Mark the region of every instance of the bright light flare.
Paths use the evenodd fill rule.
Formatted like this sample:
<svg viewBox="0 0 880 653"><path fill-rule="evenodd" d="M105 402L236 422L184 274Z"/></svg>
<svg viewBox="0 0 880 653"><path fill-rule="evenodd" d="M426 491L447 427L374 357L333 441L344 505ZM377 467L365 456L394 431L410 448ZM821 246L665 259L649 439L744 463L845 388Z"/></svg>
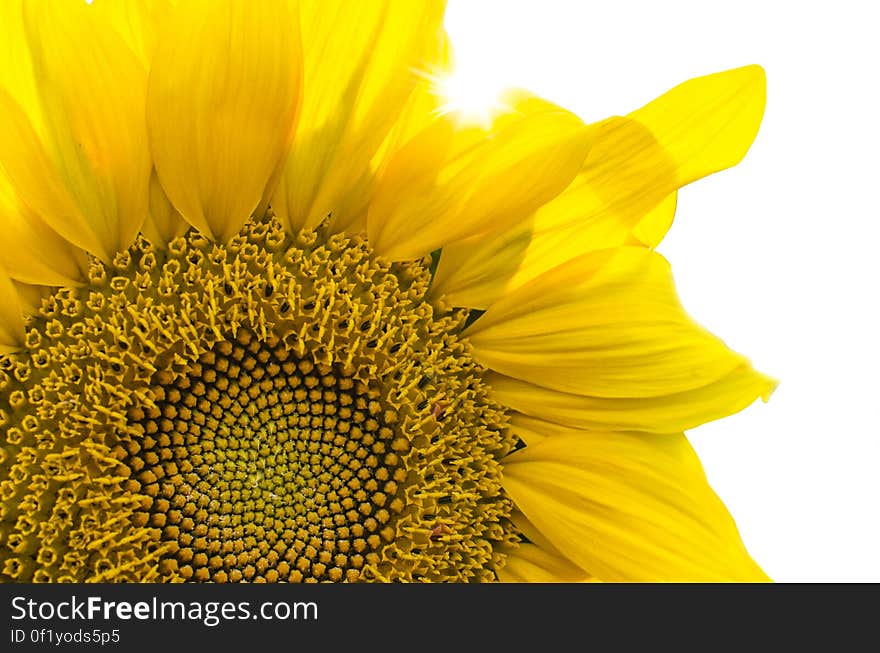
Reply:
<svg viewBox="0 0 880 653"><path fill-rule="evenodd" d="M452 114L462 123L476 125L487 128L490 126L497 114L505 110L504 95L504 88L494 76L485 71L464 69L456 71L450 75L432 78L436 92L442 100L440 111L441 115Z"/></svg>

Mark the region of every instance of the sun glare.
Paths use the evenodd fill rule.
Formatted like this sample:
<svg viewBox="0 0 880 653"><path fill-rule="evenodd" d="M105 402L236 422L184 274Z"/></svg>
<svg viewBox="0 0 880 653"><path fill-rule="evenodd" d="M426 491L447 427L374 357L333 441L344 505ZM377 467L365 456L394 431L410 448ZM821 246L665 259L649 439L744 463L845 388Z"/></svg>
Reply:
<svg viewBox="0 0 880 653"><path fill-rule="evenodd" d="M455 114L460 122L488 127L497 113L504 108L503 97L503 88L493 76L479 71L469 72L459 70L447 76L437 77L434 81L437 92L442 99L441 114Z"/></svg>

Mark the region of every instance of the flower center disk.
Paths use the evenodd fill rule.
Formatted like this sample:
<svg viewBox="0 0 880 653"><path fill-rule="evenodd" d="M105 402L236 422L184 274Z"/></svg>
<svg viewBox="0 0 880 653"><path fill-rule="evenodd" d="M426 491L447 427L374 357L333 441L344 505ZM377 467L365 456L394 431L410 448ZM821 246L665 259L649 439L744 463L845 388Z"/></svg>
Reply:
<svg viewBox="0 0 880 653"><path fill-rule="evenodd" d="M503 410L490 399L466 342L458 336L464 314L438 314L423 298L430 282L427 260L395 265L374 257L363 238L305 231L292 238L272 219L250 224L227 245L212 244L194 232L159 251L143 239L108 265L93 261L89 286L57 291L29 321L26 354L3 361L1 417L12 436L0 462L10 473L0 485L4 547L0 560L0 578L15 580L169 580L235 582L399 580L490 581L503 561L502 545L519 539L508 518L511 504L500 486L500 460L513 446Z"/></svg>
<svg viewBox="0 0 880 653"><path fill-rule="evenodd" d="M229 581L250 580L357 580L366 563L378 564L380 546L395 540L395 530L389 523L403 512L404 504L396 492L408 478L400 457L410 449L409 443L384 424L378 392L334 367L293 358L280 342L258 341L250 331L240 331L235 341L222 341L175 381L153 388L158 404L140 419L146 437L127 463L137 472L135 490L153 498L150 509L139 514L138 522L162 528L164 540L174 543L175 556L162 564L163 571L199 580ZM392 421L397 413L385 411Z"/></svg>

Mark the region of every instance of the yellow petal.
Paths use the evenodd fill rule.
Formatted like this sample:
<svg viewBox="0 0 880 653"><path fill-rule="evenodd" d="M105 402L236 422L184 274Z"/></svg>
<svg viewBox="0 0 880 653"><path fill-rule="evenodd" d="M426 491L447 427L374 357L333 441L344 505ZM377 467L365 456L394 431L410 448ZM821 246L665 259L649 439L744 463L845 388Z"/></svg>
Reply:
<svg viewBox="0 0 880 653"><path fill-rule="evenodd" d="M466 331L478 361L497 372L552 389L585 396L616 398L656 397L684 392L706 386L746 363L746 359L728 349L723 342L698 326L685 313L676 296L668 263L658 253L639 247L627 247L588 253L559 266L501 298Z"/></svg>
<svg viewBox="0 0 880 653"><path fill-rule="evenodd" d="M510 519L515 527L530 543L534 544L546 552L556 557L565 558L546 536L529 521L525 514L515 509L511 512Z"/></svg>
<svg viewBox="0 0 880 653"><path fill-rule="evenodd" d="M553 423L523 413L515 412L509 417L509 426L511 431L527 445L531 445L536 444L546 438L570 433L579 429Z"/></svg>
<svg viewBox="0 0 880 653"><path fill-rule="evenodd" d="M0 266L0 354L7 354L21 349L24 344L24 322L18 297L12 281L6 271Z"/></svg>
<svg viewBox="0 0 880 653"><path fill-rule="evenodd" d="M43 299L48 298L56 288L50 286L33 284L18 282L13 279L13 286L16 292L21 309L27 315L31 315L35 314L40 310Z"/></svg>
<svg viewBox="0 0 880 653"><path fill-rule="evenodd" d="M123 37L130 48L147 68L151 67L154 54L163 24L169 19L173 8L172 0L94 0L91 5L95 11L103 14L110 25ZM154 169L150 177L149 196L149 211L142 228L143 233L152 243L165 245L175 238L185 233L189 226L165 195Z"/></svg>
<svg viewBox="0 0 880 653"><path fill-rule="evenodd" d="M45 152L80 216L71 216L65 211L59 214L40 211L37 207L47 204L44 200L30 201L28 197L57 190L24 188L10 175L23 198L59 233L106 260L131 244L146 216L150 163L144 114L146 70L125 43L99 14L83 3L35 0L24 5L24 21L30 48L34 75L46 132L43 141ZM28 162L6 162L7 168L27 166ZM67 210L68 199L51 201ZM38 161L43 156L34 152Z"/></svg>
<svg viewBox="0 0 880 653"><path fill-rule="evenodd" d="M287 228L313 227L330 214L333 229L343 229L361 217L375 184L371 162L400 115L410 95L422 80L421 72L430 70L443 35L442 26L444 2L433 0L420 2L379 0L372 2L349 2L345 0L308 0L301 3L304 72L302 109L295 140L272 204L275 213Z"/></svg>
<svg viewBox="0 0 880 653"><path fill-rule="evenodd" d="M587 582L592 580L590 576L576 565L563 557L548 552L533 544L521 544L516 548L506 552L506 563L498 572L499 580L506 583L522 583Z"/></svg>
<svg viewBox="0 0 880 653"><path fill-rule="evenodd" d="M634 120L623 118L613 118L596 125L596 139L577 177L563 192L541 207L527 220L488 237L479 237L444 248L431 290L431 298L443 297L452 305L485 309L498 297L561 263L588 251L623 245L630 241L632 228L675 187L676 174L673 162L666 156L649 130Z"/></svg>
<svg viewBox="0 0 880 653"><path fill-rule="evenodd" d="M261 202L269 196L290 144L300 96L301 66L299 28L288 0L262 0L256 4L239 0L194 0L178 5L161 33L150 75L147 108L150 143L158 177L169 199L186 221L213 239L224 241L235 235Z"/></svg>
<svg viewBox="0 0 880 653"><path fill-rule="evenodd" d="M654 397L626 398L612 398L585 396L560 392L498 374L489 374L486 379L498 401L522 413L566 426L587 429L606 429L620 431L642 431L660 433L683 431L742 410L760 397L766 401L776 386L775 381L754 371L749 365L742 365L720 379L707 385L690 391Z"/></svg>
<svg viewBox="0 0 880 653"><path fill-rule="evenodd" d="M150 179L149 214L142 228L144 234L151 243L155 244L166 245L176 238L184 234L189 229L189 225L171 203L167 197L154 171Z"/></svg>
<svg viewBox="0 0 880 653"><path fill-rule="evenodd" d="M331 230L355 232L366 230L366 214L377 183L384 173L390 160L408 141L434 121L440 113L444 100L437 82L451 66L451 48L445 31L425 59L426 63L417 72L416 86L392 129L373 157L368 168L361 172L356 182L345 182L348 189L344 197L340 197L336 203L343 208L328 212Z"/></svg>
<svg viewBox="0 0 880 653"><path fill-rule="evenodd" d="M0 88L4 89L16 103L24 109L24 113L36 121L35 128L40 134L44 134L39 100L34 81L31 57L24 26L23 11L23 0L4 0L0 5Z"/></svg>
<svg viewBox="0 0 880 653"><path fill-rule="evenodd" d="M674 191L687 183L736 164L745 154L756 135L764 111L765 79L761 67L749 66L687 81L626 118L612 118L601 123L592 149L575 181L559 196L538 210L531 219L505 232L445 247L432 288L432 298L444 296L448 304L484 309L507 290L511 290L555 266L583 252L637 242L656 246L668 230L675 210Z"/></svg>
<svg viewBox="0 0 880 653"><path fill-rule="evenodd" d="M171 0L94 0L92 4L93 10L104 15L107 21L126 42L132 51L145 65L149 66L158 41L158 37L163 21L167 20L171 12L172 4Z"/></svg>
<svg viewBox="0 0 880 653"><path fill-rule="evenodd" d="M747 553L729 513L709 485L696 456L683 434L661 435L586 432L550 438L512 454L504 460L504 486L520 510L568 558L603 581L655 582L660 581L763 581L768 579Z"/></svg>
<svg viewBox="0 0 880 653"><path fill-rule="evenodd" d="M463 307L485 310L509 289L516 288L514 279L518 274L527 276L536 261L542 271L546 265L552 266L557 263L554 251L549 261L538 256L529 256L529 250L546 240L534 234L531 220L494 233L488 236L480 235L445 245L442 250L439 261L428 295L428 300L436 305Z"/></svg>
<svg viewBox="0 0 880 653"><path fill-rule="evenodd" d="M454 63L453 48L447 33L442 30L426 57L426 64L418 70L418 82L385 142L374 160L374 166L379 171L384 171L384 166L389 158L415 136L432 123L443 113L447 99L443 94L442 81L452 73Z"/></svg>
<svg viewBox="0 0 880 653"><path fill-rule="evenodd" d="M16 203L25 205L42 218L61 235L75 245L96 253L102 252L104 247L94 233L62 178L62 174L41 141L34 122L26 112L4 89L0 89L0 164Z"/></svg>
<svg viewBox="0 0 880 653"><path fill-rule="evenodd" d="M13 278L27 283L55 285L76 284L84 281L88 263L85 252L57 234L29 207L21 201L4 172L0 169L0 230L5 235L0 241L0 263Z"/></svg>
<svg viewBox="0 0 880 653"><path fill-rule="evenodd" d="M658 245L671 227L677 206L677 191L669 195L644 216L639 221L632 230L633 244L642 244L652 248Z"/></svg>
<svg viewBox="0 0 880 653"><path fill-rule="evenodd" d="M766 76L761 66L751 65L690 80L674 88L644 107L629 115L650 129L665 152L675 161L679 187L712 173L734 166L742 160L756 136L763 116L766 99Z"/></svg>
<svg viewBox="0 0 880 653"><path fill-rule="evenodd" d="M507 111L499 116L488 129L460 126L455 115L446 115L419 134L398 152L388 165L368 214L368 233L371 244L378 253L393 259L420 257L447 243L515 224L565 188L580 168L593 140L594 132L572 114L532 96L521 94L508 97Z"/></svg>

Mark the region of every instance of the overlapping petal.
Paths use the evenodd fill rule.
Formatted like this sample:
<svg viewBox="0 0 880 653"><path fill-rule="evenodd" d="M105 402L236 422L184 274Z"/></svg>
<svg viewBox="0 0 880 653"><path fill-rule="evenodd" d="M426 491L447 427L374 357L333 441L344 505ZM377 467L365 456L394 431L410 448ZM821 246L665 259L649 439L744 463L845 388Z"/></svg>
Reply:
<svg viewBox="0 0 880 653"><path fill-rule="evenodd" d="M766 75L760 66L750 65L726 71L692 79L677 86L647 105L632 113L630 117L649 128L665 154L675 162L679 187L713 173L736 165L745 156L756 136L763 116L766 100Z"/></svg>
<svg viewBox="0 0 880 653"><path fill-rule="evenodd" d="M154 170L150 180L149 197L149 213L142 229L143 233L152 243L166 245L179 236L185 234L190 225L183 218L179 211L172 205L160 183Z"/></svg>
<svg viewBox="0 0 880 653"><path fill-rule="evenodd" d="M586 251L634 243L657 245L670 225L675 208L675 191L683 185L736 164L744 156L755 137L762 117L765 99L765 76L760 66L748 66L687 81L627 117L609 119L598 125L597 139L578 176L563 193L537 210L531 218L505 231L445 247L431 295L454 305L484 309L506 290L512 290L545 271Z"/></svg>
<svg viewBox="0 0 880 653"><path fill-rule="evenodd" d="M631 397L617 398L586 396L552 390L528 381L524 381L495 373L489 374L486 379L498 401L522 413L571 427L625 431L634 430L661 433L683 431L737 412L747 407L759 397L766 401L777 385L774 380L755 372L749 364L743 364L719 379L702 387L683 392L653 397Z"/></svg>
<svg viewBox="0 0 880 653"><path fill-rule="evenodd" d="M553 104L522 92L507 97L505 111L496 117L489 129L478 126L461 127L455 115L443 116L405 145L389 163L368 213L368 234L372 245L378 253L393 259L404 259L422 256L443 245L481 233L513 225L564 189L580 168L593 140L594 133L575 116Z"/></svg>
<svg viewBox="0 0 880 653"><path fill-rule="evenodd" d="M20 307L26 316L35 314L40 310L43 300L51 295L55 289L55 287L38 284L32 284L18 281L13 279L12 283L17 295Z"/></svg>
<svg viewBox="0 0 880 653"><path fill-rule="evenodd" d="M284 225L295 230L304 226L313 227L329 216L334 229L341 230L361 221L376 181L374 158L394 126L410 96L424 81L423 74L431 71L445 48L442 21L445 1L380 0L373 2L348 2L344 0L306 0L301 3L304 77L302 111L295 138L296 146L291 151L272 202L274 211Z"/></svg>
<svg viewBox="0 0 880 653"><path fill-rule="evenodd" d="M417 71L418 81L415 88L408 98L388 136L374 159L373 166L376 170L376 179L380 177L390 159L401 147L436 120L445 110L446 99L444 95L441 80L451 75L454 68L454 54L449 35L444 31L434 41L427 55L425 66Z"/></svg>
<svg viewBox="0 0 880 653"><path fill-rule="evenodd" d="M93 0L92 5L94 10L103 14L108 22L125 40L147 69L151 68L153 58L163 26L170 18L175 3L171 0ZM166 244L187 230L189 225L172 205L153 170L150 177L149 196L149 211L142 227L143 234L154 244Z"/></svg>
<svg viewBox="0 0 880 653"><path fill-rule="evenodd" d="M21 348L24 343L24 324L19 300L11 279L5 269L0 266L0 354L8 354Z"/></svg>
<svg viewBox="0 0 880 653"><path fill-rule="evenodd" d="M150 75L147 110L151 148L159 181L176 209L191 224L210 237L222 241L236 234L255 209L270 197L291 141L299 104L302 72L299 27L289 0L266 0L255 4L237 0L194 0L178 5L161 32Z"/></svg>
<svg viewBox="0 0 880 653"><path fill-rule="evenodd" d="M296 0L98 0L94 3L10 0L0 4L0 221L7 237L0 245L0 355L23 348L25 312L34 312L50 286L82 283L89 252L108 262L142 231L155 244L166 244L192 226L223 242L269 205L288 230L315 226L329 216L332 230L366 230L375 253L393 260L415 258L444 247L431 292L436 301L489 310L464 333L496 398L512 411L509 427L527 446L504 459L504 488L519 509L510 518L526 541L519 546L500 545L508 564L498 572L501 581L678 580L765 580L747 553L731 518L708 484L682 430L738 410L773 391L774 383L687 317L676 297L667 263L651 250L669 229L680 186L739 162L756 134L764 106L764 72L755 65L689 81L627 117L587 126L571 113L528 94L514 94L489 127L463 126L455 115L438 116L430 75L449 63L449 43L442 27L443 2Z"/></svg>
<svg viewBox="0 0 880 653"><path fill-rule="evenodd" d="M576 565L565 558L548 552L533 544L523 544L507 553L505 565L498 571L499 581L509 583L524 583L587 582L592 580L590 576Z"/></svg>
<svg viewBox="0 0 880 653"><path fill-rule="evenodd" d="M565 393L604 398L649 398L688 392L716 382L748 362L688 318L676 296L669 266L659 253L640 247L626 247L587 253L548 272L501 298L466 331L478 361L499 373Z"/></svg>
<svg viewBox="0 0 880 653"><path fill-rule="evenodd" d="M499 571L499 581L504 582L595 582L594 578L563 555L552 543L522 512L514 510L509 517L517 529L528 542L506 550L506 563Z"/></svg>
<svg viewBox="0 0 880 653"><path fill-rule="evenodd" d="M536 444L548 437L567 434L579 431L579 428L567 426L546 421L542 419L518 412L513 412L510 416L510 428L513 433L527 445Z"/></svg>
<svg viewBox="0 0 880 653"><path fill-rule="evenodd" d="M103 15L106 20L127 43L134 54L149 68L163 24L170 16L174 2L170 0L92 0L93 10Z"/></svg>
<svg viewBox="0 0 880 653"><path fill-rule="evenodd" d="M22 4L22 24L28 48L30 66L22 66L16 82L9 82L0 102L3 131L0 147L0 162L19 197L62 237L106 260L132 242L145 217L150 166L144 115L146 70L115 31L85 4L72 2L58 3L36 0ZM32 83L28 82L26 71L32 71Z"/></svg>
<svg viewBox="0 0 880 653"><path fill-rule="evenodd" d="M0 224L4 237L0 242L0 263L13 278L27 283L60 285L81 283L84 279L84 272L87 266L87 259L84 251L72 244L52 229L28 206L21 200L4 172L0 169Z"/></svg>
<svg viewBox="0 0 880 653"><path fill-rule="evenodd" d="M631 236L633 241L652 248L658 246L665 236L672 224L676 209L679 194L675 192L670 194L639 220L632 229Z"/></svg>
<svg viewBox="0 0 880 653"><path fill-rule="evenodd" d="M23 0L10 0L0 3L0 66L0 88L4 89L14 101L36 124L36 128L42 135L45 131L42 119L42 112L34 78L30 50L24 24L23 7Z"/></svg>
<svg viewBox="0 0 880 653"><path fill-rule="evenodd" d="M746 551L732 518L707 482L696 455L683 435L648 436L636 434L586 432L551 437L508 456L504 462L504 487L528 519L564 556L602 581L760 581L768 579Z"/></svg>
<svg viewBox="0 0 880 653"><path fill-rule="evenodd" d="M84 281L87 264L86 250L107 260L134 239L145 213L149 161L144 114L146 71L115 31L85 4L11 0L0 5L0 223L6 236L0 244L0 262L12 283L4 283L4 344L20 343L23 336L22 309L33 311L50 285L75 285Z"/></svg>

